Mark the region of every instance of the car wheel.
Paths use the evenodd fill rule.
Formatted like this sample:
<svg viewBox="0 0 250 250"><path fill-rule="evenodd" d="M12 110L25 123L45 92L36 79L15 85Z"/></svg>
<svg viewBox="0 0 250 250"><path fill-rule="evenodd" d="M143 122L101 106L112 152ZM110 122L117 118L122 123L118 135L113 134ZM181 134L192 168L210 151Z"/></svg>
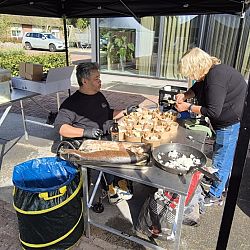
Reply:
<svg viewBox="0 0 250 250"><path fill-rule="evenodd" d="M27 50L31 50L32 48L31 44L29 42L25 42L25 49Z"/></svg>
<svg viewBox="0 0 250 250"><path fill-rule="evenodd" d="M49 46L49 50L52 52L55 52L56 50L56 46L54 44L50 44Z"/></svg>

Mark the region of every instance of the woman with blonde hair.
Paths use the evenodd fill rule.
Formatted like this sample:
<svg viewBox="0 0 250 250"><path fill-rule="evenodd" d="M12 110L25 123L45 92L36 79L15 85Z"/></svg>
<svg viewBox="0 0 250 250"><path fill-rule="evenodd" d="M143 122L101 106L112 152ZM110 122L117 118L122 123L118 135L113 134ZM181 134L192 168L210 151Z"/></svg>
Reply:
<svg viewBox="0 0 250 250"><path fill-rule="evenodd" d="M212 163L214 168L219 170L215 173L220 180L220 182L213 181L209 191L205 199L205 205L209 206L222 203L222 193L225 188L226 183L230 175L240 126L240 121L247 88L246 82L241 74L231 66L222 64L219 59L210 55L204 51L198 48L193 48L182 57L179 64L179 70L182 75L196 81L194 85L186 92L181 94L176 94L176 108L179 112L186 111L197 113L209 118L211 124L215 132L215 141L213 147L213 152ZM199 105L191 104L185 101L196 96Z"/></svg>

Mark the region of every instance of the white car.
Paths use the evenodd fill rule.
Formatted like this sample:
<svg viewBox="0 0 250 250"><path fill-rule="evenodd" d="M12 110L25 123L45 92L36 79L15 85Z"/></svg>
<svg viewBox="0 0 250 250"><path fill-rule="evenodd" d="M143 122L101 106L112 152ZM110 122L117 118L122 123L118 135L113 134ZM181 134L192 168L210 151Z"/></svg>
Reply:
<svg viewBox="0 0 250 250"><path fill-rule="evenodd" d="M22 40L22 44L25 49L30 50L34 48L37 49L47 49L51 51L52 52L59 50L63 50L65 49L65 45L64 41L60 40L50 33L29 32L28 32L26 32Z"/></svg>

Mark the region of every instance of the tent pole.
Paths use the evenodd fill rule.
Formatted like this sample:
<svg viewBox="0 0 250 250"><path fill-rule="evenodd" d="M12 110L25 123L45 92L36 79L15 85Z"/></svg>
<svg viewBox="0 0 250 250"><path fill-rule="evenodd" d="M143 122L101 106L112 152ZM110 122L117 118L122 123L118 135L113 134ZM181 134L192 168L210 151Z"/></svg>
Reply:
<svg viewBox="0 0 250 250"><path fill-rule="evenodd" d="M63 23L64 33L65 45L66 61L66 66L69 66L69 62L68 49L68 36L67 31L66 20L66 16L63 16Z"/></svg>
<svg viewBox="0 0 250 250"><path fill-rule="evenodd" d="M249 74L248 85L248 92L245 101L242 119L241 120L241 125L237 144L234 159L233 166L228 189L226 201L223 214L218 238L217 243L216 250L226 250L230 233L231 228L238 196L242 177L242 174L244 170L247 153L248 149L250 133L250 76Z"/></svg>
<svg viewBox="0 0 250 250"><path fill-rule="evenodd" d="M66 66L69 66L69 62L68 49L68 38L66 21L66 17L64 14L63 19L63 24L64 32L65 46L66 62ZM69 88L68 91L69 97L71 94L71 92Z"/></svg>

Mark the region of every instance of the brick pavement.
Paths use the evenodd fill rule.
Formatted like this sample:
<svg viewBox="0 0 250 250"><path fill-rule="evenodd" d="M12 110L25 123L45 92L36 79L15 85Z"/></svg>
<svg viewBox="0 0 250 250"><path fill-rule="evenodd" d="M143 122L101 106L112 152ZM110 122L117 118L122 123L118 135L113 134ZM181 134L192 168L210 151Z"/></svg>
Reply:
<svg viewBox="0 0 250 250"><path fill-rule="evenodd" d="M158 96L135 94L128 93L115 91L103 90L102 92L106 97L112 108L119 110L123 110L130 105L134 105L149 106L154 105L156 108L157 104ZM56 94L50 94L45 96L39 95L34 97L35 103L29 99L25 99L23 102L25 113L27 115L46 119L50 111L54 111L53 112L57 111L57 107ZM11 112L18 113L20 114L21 111L19 102L17 102L12 105ZM68 91L63 91L65 92L60 92L60 103L68 96ZM76 87L72 87L71 90L72 93L79 89ZM6 106L0 107L0 112L3 111Z"/></svg>

